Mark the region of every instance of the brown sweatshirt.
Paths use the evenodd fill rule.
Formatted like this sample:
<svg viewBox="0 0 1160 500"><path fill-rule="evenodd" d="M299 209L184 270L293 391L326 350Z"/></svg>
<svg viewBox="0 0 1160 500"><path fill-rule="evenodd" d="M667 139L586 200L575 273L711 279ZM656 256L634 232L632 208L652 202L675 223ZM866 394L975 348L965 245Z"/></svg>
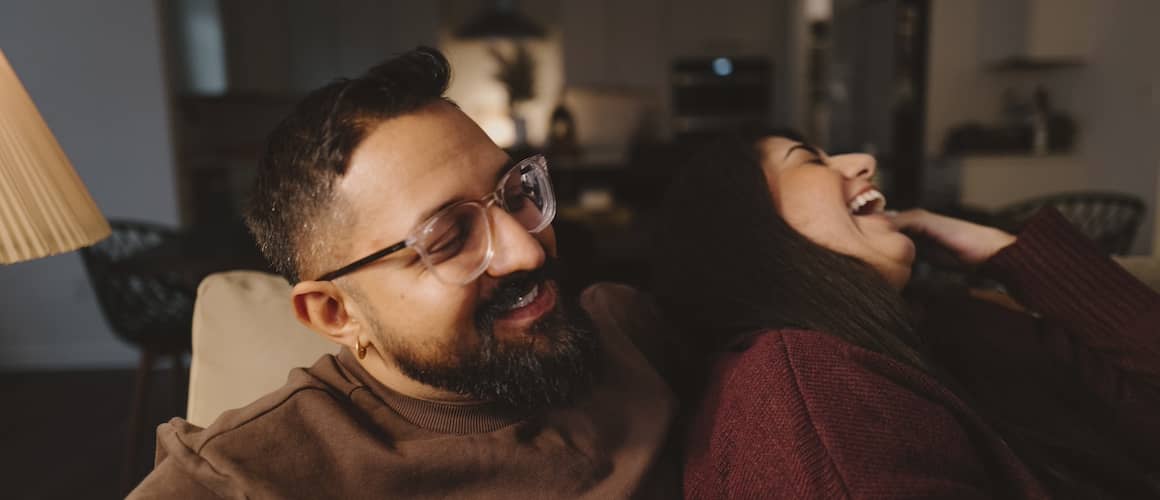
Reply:
<svg viewBox="0 0 1160 500"><path fill-rule="evenodd" d="M521 414L499 404L446 404L408 398L382 385L363 369L348 350L322 357L310 368L292 370L285 386L245 407L224 413L205 430L176 417L158 428L156 468L128 497L132 498L521 498L574 498L679 497L679 477L674 457L662 453L676 406L671 391L632 341L660 333L645 318L655 318L645 299L628 287L598 284L583 293L581 304L595 321L603 344L605 368L593 393L571 407Z"/></svg>

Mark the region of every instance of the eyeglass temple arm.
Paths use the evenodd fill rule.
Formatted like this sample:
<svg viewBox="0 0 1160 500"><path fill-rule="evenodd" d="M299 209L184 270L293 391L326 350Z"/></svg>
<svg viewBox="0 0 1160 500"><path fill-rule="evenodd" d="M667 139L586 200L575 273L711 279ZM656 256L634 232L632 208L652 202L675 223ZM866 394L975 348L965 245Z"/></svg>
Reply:
<svg viewBox="0 0 1160 500"><path fill-rule="evenodd" d="M395 244L366 256L339 269L325 274L315 281L330 281L354 271L388 255L402 250L407 247L406 241L401 241Z"/></svg>

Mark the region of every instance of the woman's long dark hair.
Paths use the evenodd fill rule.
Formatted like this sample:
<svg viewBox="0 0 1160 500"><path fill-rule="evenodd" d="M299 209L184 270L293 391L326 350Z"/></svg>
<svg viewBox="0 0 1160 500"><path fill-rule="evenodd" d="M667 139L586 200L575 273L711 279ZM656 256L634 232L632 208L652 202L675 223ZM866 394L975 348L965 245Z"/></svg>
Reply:
<svg viewBox="0 0 1160 500"><path fill-rule="evenodd" d="M823 248L793 230L777 212L751 136L720 138L698 152L670 185L654 235L654 293L669 319L682 328L682 344L692 355L687 362L695 380L688 382L686 400L697 401L714 354L752 333L775 329L804 329L825 333L926 372L970 404L973 400L928 354L908 303L874 269L859 260ZM1092 438L1094 425L1062 425L1067 432L1042 432L1032 423L1009 418L992 405L972 405L1012 447L1020 457L1054 493L1064 497L1135 497L1160 495L1156 481L1145 473L1148 468L1121 448Z"/></svg>
<svg viewBox="0 0 1160 500"><path fill-rule="evenodd" d="M907 306L878 273L859 260L824 249L791 229L777 213L755 150L740 137L720 138L699 151L668 188L655 238L654 283L659 300L676 321L698 333L687 338L689 346L700 353L718 349L739 334L774 328L797 328L825 332L841 332L840 336L849 342L925 370L929 368L912 327Z"/></svg>

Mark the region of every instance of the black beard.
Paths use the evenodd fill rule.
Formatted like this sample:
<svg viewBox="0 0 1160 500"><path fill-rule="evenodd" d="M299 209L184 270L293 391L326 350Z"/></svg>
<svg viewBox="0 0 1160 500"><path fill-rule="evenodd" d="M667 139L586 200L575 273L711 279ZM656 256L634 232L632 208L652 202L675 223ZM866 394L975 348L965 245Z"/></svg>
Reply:
<svg viewBox="0 0 1160 500"><path fill-rule="evenodd" d="M573 402L589 390L597 374L600 357L600 348L593 323L578 305L578 297L565 298L556 284L550 284L558 268L555 259L550 259L540 269L506 277L487 301L479 306L474 317L480 342L476 351L462 353L451 362L419 359L414 353L397 345L392 354L401 370L411 378L428 385L485 401L498 401L522 409L534 409L565 405ZM530 327L527 343L499 343L494 336L494 322L505 313L508 307L538 283L543 294L548 286L557 287L557 306Z"/></svg>

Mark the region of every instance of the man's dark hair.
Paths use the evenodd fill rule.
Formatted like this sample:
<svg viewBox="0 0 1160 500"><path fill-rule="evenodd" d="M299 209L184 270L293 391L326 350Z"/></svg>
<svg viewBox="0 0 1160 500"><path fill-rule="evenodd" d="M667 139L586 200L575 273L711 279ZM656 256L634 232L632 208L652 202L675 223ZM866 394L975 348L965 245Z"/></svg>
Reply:
<svg viewBox="0 0 1160 500"><path fill-rule="evenodd" d="M245 220L261 251L273 267L292 284L310 277L303 274L321 272L322 258L336 241L344 241L343 231L353 223L335 198L333 189L336 181L346 173L352 153L368 134L383 121L414 111L436 101L448 101L443 96L450 79L450 67L445 57L434 48L418 47L375 66L357 78L337 80L307 95L269 136L266 151L260 162L255 187L245 210Z"/></svg>

